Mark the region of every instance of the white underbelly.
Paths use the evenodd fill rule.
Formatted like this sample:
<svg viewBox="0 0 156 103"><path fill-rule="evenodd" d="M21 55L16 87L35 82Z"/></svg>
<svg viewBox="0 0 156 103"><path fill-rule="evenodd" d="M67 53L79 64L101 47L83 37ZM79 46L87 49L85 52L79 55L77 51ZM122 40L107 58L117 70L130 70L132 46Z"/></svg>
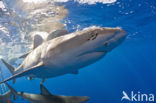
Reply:
<svg viewBox="0 0 156 103"><path fill-rule="evenodd" d="M89 65L90 64L91 64L95 62L101 58L107 53L103 52L92 52L81 55L80 54L79 52L69 52L67 53L63 53L50 58L47 60L46 61L46 65L44 66L47 66L43 69L42 70L41 74L38 75L41 75L47 78L51 77L55 77L61 75L68 74L78 71L78 69L82 68Z"/></svg>
<svg viewBox="0 0 156 103"><path fill-rule="evenodd" d="M91 52L93 53L88 53L80 56L76 55L71 55L73 54L69 55L61 55L57 58L55 60L49 61L50 63L49 62L50 66L49 64L48 67L52 67L56 69L56 71L63 72L67 72L69 70L70 73L70 70L77 69L79 69L83 67L93 63L100 59L101 58L107 53L103 52Z"/></svg>

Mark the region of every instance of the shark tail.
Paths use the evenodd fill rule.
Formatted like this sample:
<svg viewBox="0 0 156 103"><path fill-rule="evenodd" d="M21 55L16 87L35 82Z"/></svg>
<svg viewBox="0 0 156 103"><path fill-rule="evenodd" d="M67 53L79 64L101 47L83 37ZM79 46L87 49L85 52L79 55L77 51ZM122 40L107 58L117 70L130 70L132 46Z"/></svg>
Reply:
<svg viewBox="0 0 156 103"><path fill-rule="evenodd" d="M5 83L8 87L13 95L13 100L16 100L18 96L18 92L7 83Z"/></svg>
<svg viewBox="0 0 156 103"><path fill-rule="evenodd" d="M12 74L13 76L15 73L15 68L4 60L2 58L1 60L9 70Z"/></svg>

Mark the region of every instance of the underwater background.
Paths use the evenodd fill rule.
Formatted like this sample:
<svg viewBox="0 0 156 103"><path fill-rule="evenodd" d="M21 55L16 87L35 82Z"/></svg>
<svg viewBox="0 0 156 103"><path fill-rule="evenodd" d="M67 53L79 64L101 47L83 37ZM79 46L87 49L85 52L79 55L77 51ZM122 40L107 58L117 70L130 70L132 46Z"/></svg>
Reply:
<svg viewBox="0 0 156 103"><path fill-rule="evenodd" d="M127 33L127 37L123 43L113 50L107 54L104 58L93 64L81 69L78 75L71 75L71 74L49 79L44 83L48 90L53 94L61 95L82 96L89 96L90 100L86 103L128 103L128 101L121 101L122 96L123 96L122 92L124 91L129 94L133 91L137 93L139 91L142 93L150 94L151 93L156 95L156 26L156 0L68 0L54 0L56 1L48 0L34 0L34 2L27 2L27 0L22 0L26 2L22 4L21 0L5 0L1 3L0 16L0 57L4 59L9 62L16 67L22 62L17 57L32 49L32 43L31 36L35 33L49 33L56 29L64 27L70 32L73 32L90 26L111 27L120 27L124 29ZM16 80L16 83L13 85L11 81L9 82L17 91L21 91L40 94L40 89L39 85L42 80L38 79L29 81L24 77ZM1 62L1 67L3 71L5 78L9 77L11 75L5 66ZM20 97L13 103L28 103L27 101L22 99Z"/></svg>

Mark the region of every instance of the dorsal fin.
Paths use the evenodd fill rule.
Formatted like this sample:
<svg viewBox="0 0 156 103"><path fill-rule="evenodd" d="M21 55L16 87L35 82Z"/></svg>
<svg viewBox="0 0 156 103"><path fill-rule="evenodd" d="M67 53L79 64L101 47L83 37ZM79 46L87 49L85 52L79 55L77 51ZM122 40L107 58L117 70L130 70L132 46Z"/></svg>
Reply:
<svg viewBox="0 0 156 103"><path fill-rule="evenodd" d="M43 84L40 84L41 95L53 95L46 89L48 88L45 88Z"/></svg>
<svg viewBox="0 0 156 103"><path fill-rule="evenodd" d="M57 30L48 35L47 40L50 40L63 35L68 34L68 31L66 30Z"/></svg>
<svg viewBox="0 0 156 103"><path fill-rule="evenodd" d="M40 35L36 34L34 37L33 49L34 49L43 43L44 40L43 39Z"/></svg>

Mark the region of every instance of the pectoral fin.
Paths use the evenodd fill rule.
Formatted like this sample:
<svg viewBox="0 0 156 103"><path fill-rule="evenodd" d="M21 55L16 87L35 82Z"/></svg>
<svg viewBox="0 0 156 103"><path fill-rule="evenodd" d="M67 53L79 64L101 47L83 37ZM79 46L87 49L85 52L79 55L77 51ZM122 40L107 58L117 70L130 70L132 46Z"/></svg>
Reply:
<svg viewBox="0 0 156 103"><path fill-rule="evenodd" d="M23 58L27 57L30 52L29 52L25 54L19 57L19 58Z"/></svg>
<svg viewBox="0 0 156 103"><path fill-rule="evenodd" d="M6 82L7 81L15 79L20 77L34 75L32 74L36 73L37 69L38 70L43 66L44 66L43 62L40 62L40 63L22 72L16 74L1 82L0 83L1 84Z"/></svg>

